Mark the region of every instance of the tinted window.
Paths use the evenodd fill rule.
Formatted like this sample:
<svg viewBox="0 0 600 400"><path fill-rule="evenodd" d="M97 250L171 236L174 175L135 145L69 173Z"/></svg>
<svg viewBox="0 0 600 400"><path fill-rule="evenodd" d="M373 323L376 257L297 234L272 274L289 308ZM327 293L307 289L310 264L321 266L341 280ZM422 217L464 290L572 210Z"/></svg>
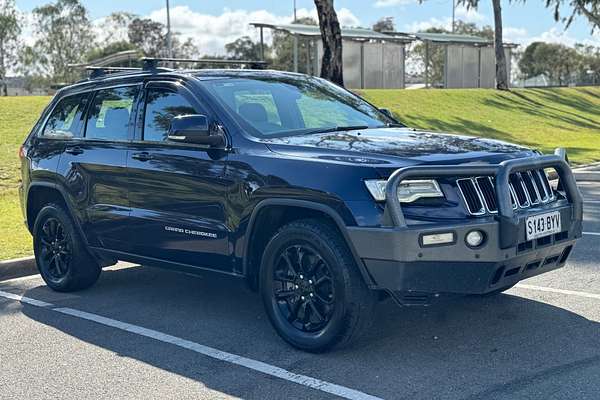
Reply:
<svg viewBox="0 0 600 400"><path fill-rule="evenodd" d="M110 140L127 140L130 116L135 99L139 90L137 86L133 87L125 87L101 90L97 92L89 111L86 126L86 138Z"/></svg>
<svg viewBox="0 0 600 400"><path fill-rule="evenodd" d="M248 132L260 137L281 136L300 134L307 134L328 128L351 126L366 126L370 128L381 127L394 122L378 110L359 97L322 79L310 77L284 76L278 77L267 76L251 78L233 78L203 81L203 84L232 112L232 116L238 120L242 126L246 127Z"/></svg>
<svg viewBox="0 0 600 400"><path fill-rule="evenodd" d="M250 123L256 124L260 126L265 125L266 130L280 130L282 126L281 120L272 92L258 88L253 90L240 90L234 92L236 112Z"/></svg>
<svg viewBox="0 0 600 400"><path fill-rule="evenodd" d="M144 121L144 128L143 139L149 141L163 141L167 139L169 127L172 119L176 116L185 115L198 114L192 106L183 96L172 91L164 89L149 89L147 92L147 100Z"/></svg>
<svg viewBox="0 0 600 400"><path fill-rule="evenodd" d="M83 112L88 94L68 96L61 100L53 110L41 135L52 137L56 136L61 137L73 137L79 135L80 120Z"/></svg>

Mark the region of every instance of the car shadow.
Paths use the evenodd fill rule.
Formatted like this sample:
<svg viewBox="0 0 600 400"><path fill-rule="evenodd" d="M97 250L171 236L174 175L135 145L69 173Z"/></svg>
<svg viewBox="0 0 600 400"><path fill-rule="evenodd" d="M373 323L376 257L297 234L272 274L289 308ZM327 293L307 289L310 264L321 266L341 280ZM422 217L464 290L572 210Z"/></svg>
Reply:
<svg viewBox="0 0 600 400"><path fill-rule="evenodd" d="M221 276L195 277L147 267L105 271L96 287L64 298L41 285L27 290L25 296L131 323L240 355L269 363L296 373L304 374L386 398L511 398L531 391L551 395L563 385L572 384L573 374L592 370L596 377L600 374L600 324L567 309L516 295L517 291L488 298L467 297L452 300L427 308L399 308L389 300L380 304L369 332L351 347L324 354L310 354L294 350L277 337L264 314L258 296L247 289L242 281ZM199 382L214 390L243 398L264 398L265 385L284 385L283 381L256 378L242 382L234 376L236 369L222 362L209 362L210 368L198 367L200 355L142 337L125 340L111 328L97 326L24 304L22 312L30 318L86 342ZM598 379L579 391L600 390Z"/></svg>

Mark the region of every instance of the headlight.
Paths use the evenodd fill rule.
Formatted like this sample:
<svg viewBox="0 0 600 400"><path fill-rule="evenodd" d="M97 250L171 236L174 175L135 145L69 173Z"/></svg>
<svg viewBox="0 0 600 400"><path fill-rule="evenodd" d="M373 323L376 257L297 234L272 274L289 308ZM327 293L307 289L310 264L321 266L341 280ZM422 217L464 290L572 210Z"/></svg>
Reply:
<svg viewBox="0 0 600 400"><path fill-rule="evenodd" d="M402 203L410 203L422 198L433 198L444 197L443 193L440 188L436 180L404 180L398 187L398 200ZM386 198L385 193L387 180L366 180L365 185L373 197L377 201L385 201Z"/></svg>

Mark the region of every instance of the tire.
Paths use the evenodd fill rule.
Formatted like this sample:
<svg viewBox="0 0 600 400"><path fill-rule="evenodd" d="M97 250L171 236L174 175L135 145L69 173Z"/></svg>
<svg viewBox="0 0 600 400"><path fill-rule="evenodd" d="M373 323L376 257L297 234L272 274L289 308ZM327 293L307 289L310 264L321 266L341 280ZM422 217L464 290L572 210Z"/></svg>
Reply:
<svg viewBox="0 0 600 400"><path fill-rule="evenodd" d="M39 212L34 225L33 236L34 252L38 269L43 279L50 288L59 292L70 292L88 288L97 281L101 272L101 268L96 260L91 256L86 247L70 216L61 205L53 203L45 206Z"/></svg>
<svg viewBox="0 0 600 400"><path fill-rule="evenodd" d="M345 242L337 231L329 225L313 219L294 221L282 227L271 239L264 250L259 277L259 288L265 309L270 320L276 331L286 342L299 349L311 352L323 352L335 347L346 346L359 337L370 325L373 309L377 301L377 293L368 289Z"/></svg>

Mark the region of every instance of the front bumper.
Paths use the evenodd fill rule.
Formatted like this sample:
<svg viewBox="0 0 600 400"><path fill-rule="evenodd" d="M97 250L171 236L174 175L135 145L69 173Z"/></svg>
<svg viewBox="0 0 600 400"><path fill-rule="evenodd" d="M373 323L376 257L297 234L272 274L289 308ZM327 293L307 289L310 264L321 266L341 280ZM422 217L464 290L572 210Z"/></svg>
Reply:
<svg viewBox="0 0 600 400"><path fill-rule="evenodd" d="M564 265L572 250L575 242L582 234L582 200L568 165L555 155L530 159L511 160L495 166L471 166L467 168L454 166L432 167L409 167L396 171L388 182L386 213L391 226L378 228L348 227L348 234L356 253L363 263L372 288L388 290L400 302L406 304L426 304L439 295L447 293L468 294L483 294L513 285L520 280L558 268ZM496 176L498 215L480 218L473 218L459 224L438 224L406 225L400 205L394 198L395 188L401 180L411 177L461 176L486 175ZM528 169L554 167L560 177L566 198L539 208L532 208L517 213L512 208L508 186L508 176L513 172ZM543 238L527 241L524 224L527 217L549 211L560 211L563 231ZM453 232L456 239L455 243L445 245L424 247L421 243L421 235L441 232ZM465 235L474 228L483 231L487 238L484 245L476 249L470 248L464 241Z"/></svg>

